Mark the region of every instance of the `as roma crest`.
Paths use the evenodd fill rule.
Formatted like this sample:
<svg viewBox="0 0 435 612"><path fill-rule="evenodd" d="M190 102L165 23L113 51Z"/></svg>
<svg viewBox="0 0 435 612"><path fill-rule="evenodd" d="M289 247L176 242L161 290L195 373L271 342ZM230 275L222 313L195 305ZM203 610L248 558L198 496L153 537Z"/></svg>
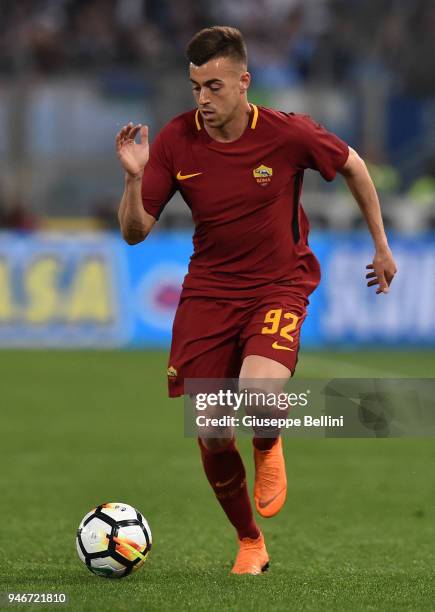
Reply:
<svg viewBox="0 0 435 612"><path fill-rule="evenodd" d="M270 183L273 175L273 169L262 164L260 166L253 170L253 175L258 184L265 187Z"/></svg>

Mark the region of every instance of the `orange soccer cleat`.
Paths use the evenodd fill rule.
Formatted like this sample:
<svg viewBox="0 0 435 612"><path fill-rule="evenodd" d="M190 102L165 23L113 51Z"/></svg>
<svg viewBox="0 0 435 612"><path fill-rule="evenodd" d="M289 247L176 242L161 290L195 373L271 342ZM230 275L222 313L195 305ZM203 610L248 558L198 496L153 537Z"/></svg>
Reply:
<svg viewBox="0 0 435 612"><path fill-rule="evenodd" d="M255 475L254 497L256 508L259 514L265 518L269 518L277 514L283 506L286 498L287 484L285 464L280 436L277 441L270 450L265 450L261 451L254 447Z"/></svg>
<svg viewBox="0 0 435 612"><path fill-rule="evenodd" d="M263 535L260 533L257 539L245 538L239 540L239 551L233 567L230 573L241 575L245 574L256 575L260 574L268 569L269 565L269 557L267 552Z"/></svg>

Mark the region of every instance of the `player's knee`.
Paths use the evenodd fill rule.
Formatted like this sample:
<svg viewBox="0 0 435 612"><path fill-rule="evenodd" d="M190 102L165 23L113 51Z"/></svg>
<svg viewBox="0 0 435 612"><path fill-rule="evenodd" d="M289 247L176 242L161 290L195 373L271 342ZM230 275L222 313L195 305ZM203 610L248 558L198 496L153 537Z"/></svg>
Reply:
<svg viewBox="0 0 435 612"><path fill-rule="evenodd" d="M246 387L242 389L246 399L244 407L247 414L252 416L265 417L276 417L281 414L285 413L289 406L286 404L282 407L281 395L282 395L281 391L263 388Z"/></svg>
<svg viewBox="0 0 435 612"><path fill-rule="evenodd" d="M216 453L221 452L225 450L232 444L233 440L232 438L209 438L200 436L198 439L199 443L207 450L210 452Z"/></svg>
<svg viewBox="0 0 435 612"><path fill-rule="evenodd" d="M280 393L252 386L243 389L246 399L245 406L245 411L248 416L252 417L252 429L255 436L261 438L276 438L280 432L280 419L285 418L288 413L288 404L284 410L280 403Z"/></svg>

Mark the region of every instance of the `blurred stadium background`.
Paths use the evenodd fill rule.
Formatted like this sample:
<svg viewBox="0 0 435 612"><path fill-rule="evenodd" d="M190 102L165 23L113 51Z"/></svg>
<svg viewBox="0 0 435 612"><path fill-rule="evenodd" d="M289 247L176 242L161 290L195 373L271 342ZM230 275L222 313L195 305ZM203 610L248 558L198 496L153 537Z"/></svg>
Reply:
<svg viewBox="0 0 435 612"><path fill-rule="evenodd" d="M380 0L375 3L362 0L224 0L216 3L196 0L0 0L0 332L0 347L167 347L172 319L191 248L191 215L179 196L173 197L152 236L142 245L127 248L118 237L116 213L124 179L114 152L113 136L129 120L150 124L151 138L169 118L193 106L183 48L193 33L201 27L215 23L238 25L246 36L253 79L251 101L289 111L306 112L348 141L367 161L381 196L385 219L400 270L389 297L376 297L365 287L364 268L373 254L369 238L363 233L362 217L340 178L328 185L314 172L307 172L303 202L313 226L311 243L323 267L323 283L314 296L304 332L304 347L435 346L435 149L435 81L427 63L435 51L435 5L429 0Z"/></svg>

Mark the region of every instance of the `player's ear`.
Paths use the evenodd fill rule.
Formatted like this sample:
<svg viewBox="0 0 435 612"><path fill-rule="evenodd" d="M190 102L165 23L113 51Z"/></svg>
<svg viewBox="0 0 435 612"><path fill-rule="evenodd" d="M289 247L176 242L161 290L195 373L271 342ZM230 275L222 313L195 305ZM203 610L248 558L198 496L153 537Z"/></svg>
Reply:
<svg viewBox="0 0 435 612"><path fill-rule="evenodd" d="M250 85L251 77L250 73L246 71L241 74L240 79L240 93L245 93L248 89Z"/></svg>

